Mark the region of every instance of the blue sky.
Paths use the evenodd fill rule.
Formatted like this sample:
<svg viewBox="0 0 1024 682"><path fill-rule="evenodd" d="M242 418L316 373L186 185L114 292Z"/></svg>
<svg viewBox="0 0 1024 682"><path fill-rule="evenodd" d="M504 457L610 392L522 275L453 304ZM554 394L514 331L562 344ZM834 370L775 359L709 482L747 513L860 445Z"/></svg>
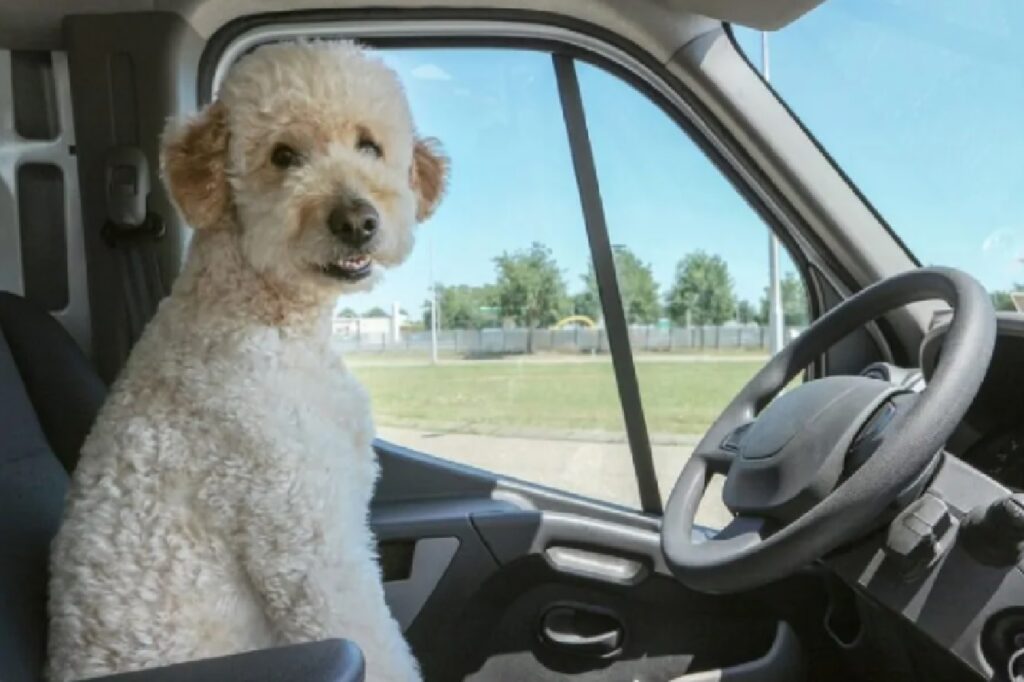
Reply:
<svg viewBox="0 0 1024 682"><path fill-rule="evenodd" d="M1024 42L1012 38L1024 24L1024 4L1016 0L834 0L770 37L772 83L924 263L950 264L966 269L993 289L1024 279L1024 215ZM339 304L360 311L397 302L417 317L428 293L432 261L435 280L448 284L482 284L494 280L494 256L540 241L552 248L572 293L580 289L589 254L550 58L546 54L504 50L403 50L384 54L405 82L419 130L440 138L453 162L449 193L433 218L419 229L419 244L410 259L371 293L344 298ZM729 263L738 296L757 302L767 280L767 233L762 222L687 137L666 115L627 85L596 67L580 64L578 70L612 242L626 245L651 266L664 294L678 260L694 248L719 254ZM739 41L759 64L759 34L738 28Z"/></svg>
<svg viewBox="0 0 1024 682"><path fill-rule="evenodd" d="M832 0L770 38L772 85L925 264L949 264L969 271L990 288L1009 288L1014 281L1024 281L1024 270L1019 259L1024 253L1024 45L1024 4L1017 0ZM740 40L759 59L759 35L741 31Z"/></svg>

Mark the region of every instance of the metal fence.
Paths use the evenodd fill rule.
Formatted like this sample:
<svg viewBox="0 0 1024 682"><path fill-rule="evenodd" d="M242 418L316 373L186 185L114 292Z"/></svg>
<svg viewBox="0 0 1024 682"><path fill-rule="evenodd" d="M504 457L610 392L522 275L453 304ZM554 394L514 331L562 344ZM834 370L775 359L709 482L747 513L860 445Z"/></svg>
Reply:
<svg viewBox="0 0 1024 682"><path fill-rule="evenodd" d="M488 355L561 352L571 354L608 352L608 343L606 330L582 328L554 330L550 329L496 328L479 330L446 330L438 332L437 345L439 352L469 355ZM631 349L635 352L682 352L696 350L769 350L769 327L733 325L665 328L649 327L635 327L630 330ZM395 342L388 333L362 333L350 336L336 336L336 343L343 352L431 352L431 335L429 331L403 332L400 339ZM786 339L799 334L800 328L786 328Z"/></svg>

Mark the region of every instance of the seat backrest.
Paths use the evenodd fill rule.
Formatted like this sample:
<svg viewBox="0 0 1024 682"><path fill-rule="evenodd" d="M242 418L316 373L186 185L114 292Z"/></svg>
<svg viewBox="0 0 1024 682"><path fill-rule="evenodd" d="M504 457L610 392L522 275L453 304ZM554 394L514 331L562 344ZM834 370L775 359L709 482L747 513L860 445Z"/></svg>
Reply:
<svg viewBox="0 0 1024 682"><path fill-rule="evenodd" d="M77 455L105 392L102 384L65 330L46 313L38 311L20 298L0 292L0 680L7 682L38 682L42 676L47 628L46 610L49 545L60 524L68 482L68 472L77 459Z"/></svg>
<svg viewBox="0 0 1024 682"><path fill-rule="evenodd" d="M105 398L106 388L93 366L67 332L52 316L20 297L8 292L0 292L0 327L40 425L53 451L69 473L74 469L82 445Z"/></svg>

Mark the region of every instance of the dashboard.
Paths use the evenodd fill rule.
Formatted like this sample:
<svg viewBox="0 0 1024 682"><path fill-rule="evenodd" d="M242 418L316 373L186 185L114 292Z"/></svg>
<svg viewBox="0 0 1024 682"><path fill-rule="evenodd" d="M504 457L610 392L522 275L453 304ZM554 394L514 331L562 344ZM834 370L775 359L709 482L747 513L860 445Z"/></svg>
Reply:
<svg viewBox="0 0 1024 682"><path fill-rule="evenodd" d="M1024 314L1012 313L1000 313L997 317L998 330L996 344L988 373L971 407L947 444L948 451L1015 492L1024 491ZM948 317L937 319L923 341L920 352L920 372L916 376L922 384L930 378L940 357L948 326ZM888 379L895 382L899 377L893 376ZM902 381L914 381L913 376Z"/></svg>
<svg viewBox="0 0 1024 682"><path fill-rule="evenodd" d="M948 442L925 492L892 521L885 532L872 535L846 552L837 552L826 561L845 582L914 624L932 643L951 652L984 679L1001 680L1024 640L1024 527L1020 501L1006 492L1024 492L1024 314L998 313L994 353L980 389ZM908 369L881 362L867 366L860 374L916 391L922 390L935 373L946 343L950 319L948 315L935 319L921 344L918 367ZM925 573L910 574L905 558L916 553L931 563Z"/></svg>

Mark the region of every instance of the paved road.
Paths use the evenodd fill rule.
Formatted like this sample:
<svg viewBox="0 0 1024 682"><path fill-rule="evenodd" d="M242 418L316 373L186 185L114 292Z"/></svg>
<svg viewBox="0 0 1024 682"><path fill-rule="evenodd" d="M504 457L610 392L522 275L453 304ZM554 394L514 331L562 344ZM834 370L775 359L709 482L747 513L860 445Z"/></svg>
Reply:
<svg viewBox="0 0 1024 682"><path fill-rule="evenodd" d="M638 494L629 450L625 443L589 440L447 433L428 430L382 426L377 429L381 438L430 454L521 479L632 507L639 507ZM667 497L683 465L690 456L693 446L677 444L653 445L655 465L663 499ZM732 518L721 500L721 485L724 479L715 476L697 516L698 523L717 528L724 526Z"/></svg>

